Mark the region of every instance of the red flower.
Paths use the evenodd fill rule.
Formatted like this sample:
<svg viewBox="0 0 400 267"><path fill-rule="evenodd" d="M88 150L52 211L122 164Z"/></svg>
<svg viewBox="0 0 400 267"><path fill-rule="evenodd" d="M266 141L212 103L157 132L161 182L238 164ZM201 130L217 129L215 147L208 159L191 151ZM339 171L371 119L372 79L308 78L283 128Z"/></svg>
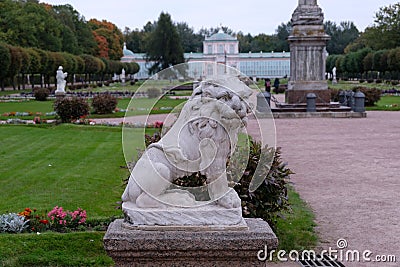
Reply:
<svg viewBox="0 0 400 267"><path fill-rule="evenodd" d="M39 222L43 224L47 224L50 222L47 220L40 220Z"/></svg>

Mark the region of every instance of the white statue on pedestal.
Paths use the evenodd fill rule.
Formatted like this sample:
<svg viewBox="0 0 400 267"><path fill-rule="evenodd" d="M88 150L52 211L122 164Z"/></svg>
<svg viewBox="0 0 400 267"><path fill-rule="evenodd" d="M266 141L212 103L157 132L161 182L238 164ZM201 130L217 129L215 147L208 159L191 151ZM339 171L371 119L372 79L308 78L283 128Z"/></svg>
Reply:
<svg viewBox="0 0 400 267"><path fill-rule="evenodd" d="M234 86L220 86L227 81L215 80L202 81L194 91L190 99L184 106L176 122L160 141L150 145L136 164L132 171L128 184L122 196L124 212L127 220L133 224L168 225L174 225L178 224L191 225L237 224L242 221L241 210L241 200L235 191L228 186L226 171L227 160L236 148L239 130L247 124L247 114L251 111L246 101L253 91L238 80ZM185 190L178 189L168 190L171 184L175 179L198 172L207 177L208 192L211 199L207 206L201 207L192 194ZM204 216L203 212L210 212Z"/></svg>
<svg viewBox="0 0 400 267"><path fill-rule="evenodd" d="M123 84L124 83L125 83L126 76L125 75L125 69L123 68L121 73L120 78Z"/></svg>
<svg viewBox="0 0 400 267"><path fill-rule="evenodd" d="M66 82L65 79L67 77L68 73L66 71L64 74L63 69L63 67L61 66L60 65L56 73L57 87L56 91L54 92L59 94L61 93L65 93Z"/></svg>
<svg viewBox="0 0 400 267"><path fill-rule="evenodd" d="M332 83L336 84L337 83L336 72L337 71L336 67L333 67L332 72L333 78Z"/></svg>

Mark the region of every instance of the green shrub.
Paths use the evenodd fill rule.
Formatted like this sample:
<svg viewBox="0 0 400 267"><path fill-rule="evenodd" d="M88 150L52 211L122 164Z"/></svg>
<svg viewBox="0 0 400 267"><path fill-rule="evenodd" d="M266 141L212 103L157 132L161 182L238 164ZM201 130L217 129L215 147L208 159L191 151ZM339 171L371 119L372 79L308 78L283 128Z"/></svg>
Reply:
<svg viewBox="0 0 400 267"><path fill-rule="evenodd" d="M378 79L375 81L377 84L381 84L382 82L382 80L380 79Z"/></svg>
<svg viewBox="0 0 400 267"><path fill-rule="evenodd" d="M365 94L365 105L368 106L373 106L380 100L381 96L381 90L376 88L357 87L353 88L354 93L355 92L360 91Z"/></svg>
<svg viewBox="0 0 400 267"><path fill-rule="evenodd" d="M341 90L333 89L329 88L331 89L329 89L331 93L331 101L334 102L339 102L339 94Z"/></svg>
<svg viewBox="0 0 400 267"><path fill-rule="evenodd" d="M393 80L392 79L391 84L395 86L399 84L399 81L395 80Z"/></svg>
<svg viewBox="0 0 400 267"><path fill-rule="evenodd" d="M89 113L89 105L85 99L83 98L74 97L70 98L64 97L66 98L61 98L56 100L54 103L54 109L61 120L61 122L66 123L72 122L81 118L82 117L87 116Z"/></svg>
<svg viewBox="0 0 400 267"><path fill-rule="evenodd" d="M262 148L261 143L255 141L250 138L249 143L249 151L242 149L237 152L239 156L229 160L229 166L227 172L228 180L231 181L231 177L237 177L235 171L239 170L243 170L243 163L248 159L246 168L239 182L233 187L242 200L242 211L244 217L255 218L261 218L266 221L273 227L275 226L277 219L281 216L281 212L289 210L290 206L288 200L288 183L290 176L293 172L283 162L281 158L281 150L279 147L276 149L266 147ZM269 163L272 159L272 164L270 167L261 165L262 175L265 179L255 192L249 192L249 186L260 160L261 153L267 156ZM197 172L191 175L176 179L173 183L180 186L187 187L201 186L206 184L206 177ZM160 140L160 134L156 132L152 135L146 135L145 140L146 146ZM197 200L207 200L208 194L205 187L202 193Z"/></svg>
<svg viewBox="0 0 400 267"><path fill-rule="evenodd" d="M360 79L359 82L360 83L364 83L366 81L364 79Z"/></svg>
<svg viewBox="0 0 400 267"><path fill-rule="evenodd" d="M47 88L39 88L34 90L34 96L37 101L46 101L48 96L49 96L50 92Z"/></svg>
<svg viewBox="0 0 400 267"><path fill-rule="evenodd" d="M243 175L238 184L234 187L242 201L242 211L244 217L255 218L261 218L269 223L273 228L276 224L278 217L281 217L281 213L290 209L287 192L290 175L294 173L282 162L281 155L281 148L261 147L261 143L250 139L250 148L247 166ZM263 182L253 193L249 191L250 184L258 164L262 164L260 160L261 153L268 156L266 157L273 161L271 166L261 165L262 177L266 177ZM229 170L240 170L239 164L244 160L239 158L237 162L231 161ZM238 152L247 157L247 152L243 151Z"/></svg>
<svg viewBox="0 0 400 267"><path fill-rule="evenodd" d="M93 96L92 106L94 110L95 113L100 114L108 114L112 113L115 109L118 103L117 99L109 94L101 94L94 97Z"/></svg>
<svg viewBox="0 0 400 267"><path fill-rule="evenodd" d="M358 87L354 87L352 90L355 92L360 91L364 93L365 97L365 105L368 106L373 106L380 100L381 96L381 90L376 88L370 88L359 86ZM330 89L331 93L331 101L336 102L340 101L339 100L339 93L344 90Z"/></svg>
<svg viewBox="0 0 400 267"><path fill-rule="evenodd" d="M160 96L161 94L161 93L160 89L156 88L149 88L147 91L148 98L156 98Z"/></svg>

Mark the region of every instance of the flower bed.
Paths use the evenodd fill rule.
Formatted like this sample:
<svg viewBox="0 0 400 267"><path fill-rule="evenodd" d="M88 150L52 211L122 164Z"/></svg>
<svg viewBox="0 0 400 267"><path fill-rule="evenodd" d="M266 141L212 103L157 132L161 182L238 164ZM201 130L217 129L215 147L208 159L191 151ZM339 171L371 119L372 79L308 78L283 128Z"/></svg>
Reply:
<svg viewBox="0 0 400 267"><path fill-rule="evenodd" d="M86 211L80 208L74 211L65 210L61 207L56 206L49 213L40 213L35 209L25 208L24 211L18 213L12 213L0 215L0 233L11 233L34 232L38 233L46 231L69 232L67 231L85 229L87 217Z"/></svg>

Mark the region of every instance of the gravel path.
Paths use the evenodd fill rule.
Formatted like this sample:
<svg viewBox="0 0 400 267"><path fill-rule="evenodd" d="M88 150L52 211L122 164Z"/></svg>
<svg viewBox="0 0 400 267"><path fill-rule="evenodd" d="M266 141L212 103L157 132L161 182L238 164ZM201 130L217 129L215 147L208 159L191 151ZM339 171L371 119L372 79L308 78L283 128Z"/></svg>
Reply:
<svg viewBox="0 0 400 267"><path fill-rule="evenodd" d="M319 249L337 249L336 244L337 240L343 238L347 240L349 249L362 251L371 250L373 259L376 255L397 255L397 264L381 263L352 263L344 262L345 266L400 266L400 112L378 112L368 112L367 119L328 119L324 118L306 119L281 119L275 120L277 132L277 145L282 147L283 159L289 162L289 166L296 174L291 177L296 190L305 201L310 205L316 216L317 230L320 240ZM165 115L151 116L151 121L162 120ZM251 133L256 121L250 120L248 128ZM137 117L128 119L134 121L143 121L146 117ZM289 263L282 263L271 266L297 266Z"/></svg>
<svg viewBox="0 0 400 267"><path fill-rule="evenodd" d="M277 144L282 147L284 161L289 161L289 166L296 174L292 176L295 188L303 199L310 205L316 215L317 231L320 238L320 247L327 250L329 246L336 250L336 241L341 238L347 239L349 249L362 251L370 249L376 255L397 255L397 264L379 263L343 263L347 266L400 266L400 112L368 112L368 119L280 119L275 121L277 130Z"/></svg>

